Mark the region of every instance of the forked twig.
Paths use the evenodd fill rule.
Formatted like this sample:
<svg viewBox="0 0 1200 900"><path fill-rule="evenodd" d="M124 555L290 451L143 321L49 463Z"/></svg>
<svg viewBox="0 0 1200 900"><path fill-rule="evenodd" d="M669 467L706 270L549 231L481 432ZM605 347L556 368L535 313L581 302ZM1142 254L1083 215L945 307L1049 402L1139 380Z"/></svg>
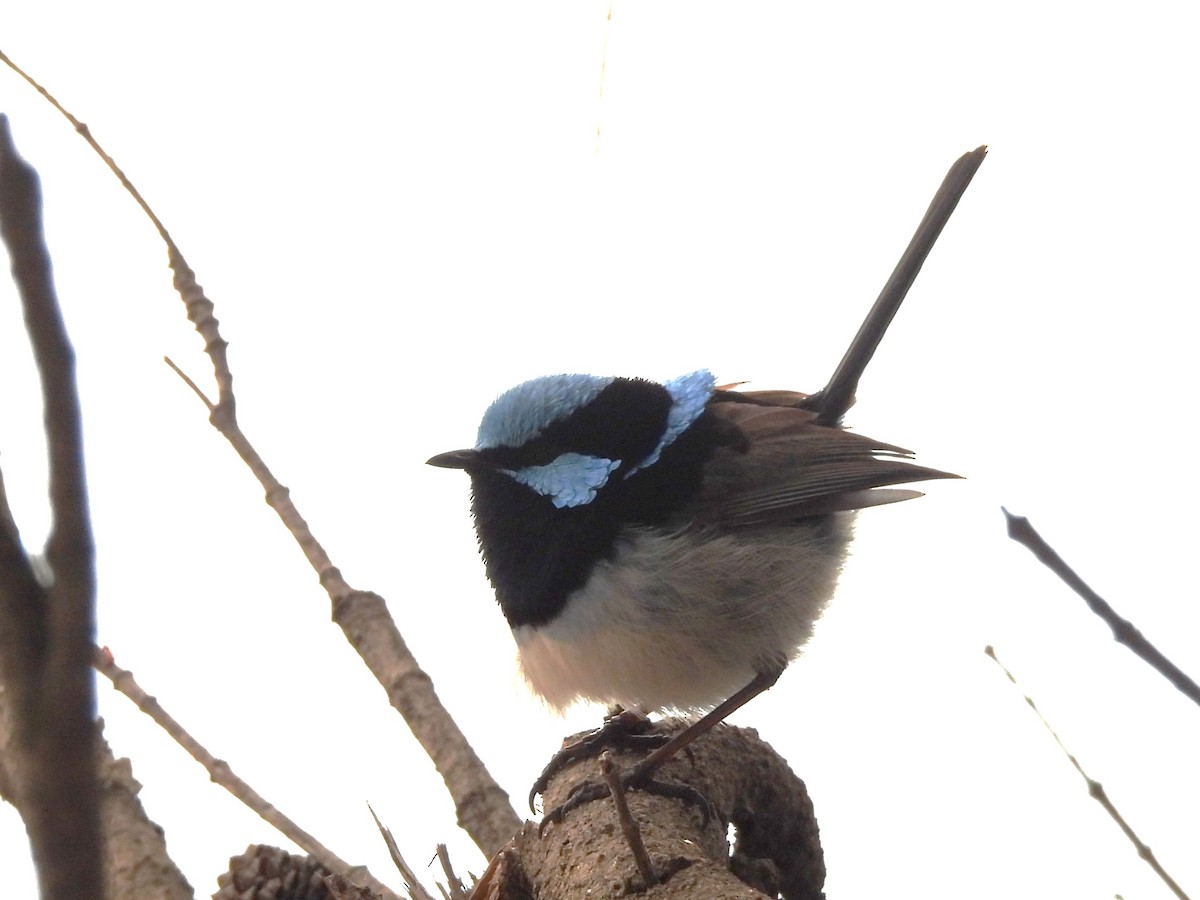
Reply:
<svg viewBox="0 0 1200 900"><path fill-rule="evenodd" d="M186 305L188 317L205 341L205 351L211 358L219 391L218 407L232 419L234 415L232 377L227 358L227 342L220 336L218 320L213 316L214 306L196 282L194 273L187 264L170 234L144 198L111 156L106 152L92 134L88 125L79 120L46 89L0 50L0 61L8 66L40 94L62 115L66 118L115 176L151 221L168 249L169 265L175 276L174 283Z"/></svg>
<svg viewBox="0 0 1200 900"><path fill-rule="evenodd" d="M497 851L521 825L506 794L489 773L435 693L431 681L407 647L381 596L349 586L293 503L288 489L280 483L241 429L236 418L232 374L212 302L206 296L169 233L122 170L93 137L87 126L76 118L45 89L1 52L0 62L4 62L46 98L70 122L122 183L153 223L167 248L169 265L174 274L174 284L184 302L189 319L200 334L213 367L218 390L217 402L209 401L191 380L184 378L209 406L211 423L227 439L264 488L265 497L299 545L331 600L332 616L388 695L390 703L402 716L442 776L455 803L459 823L488 857Z"/></svg>
<svg viewBox="0 0 1200 900"><path fill-rule="evenodd" d="M75 358L58 301L43 230L40 182L34 169L16 153L6 118L0 115L0 234L8 251L41 384L47 450L52 524L46 547L46 561L54 578L47 587L38 582L6 503L0 515L0 688L10 691L14 711L15 760L8 774L30 839L42 896L69 899L99 896L103 893L99 801L95 772L95 689L89 666L95 595L94 547L85 479L81 412L75 374Z"/></svg>

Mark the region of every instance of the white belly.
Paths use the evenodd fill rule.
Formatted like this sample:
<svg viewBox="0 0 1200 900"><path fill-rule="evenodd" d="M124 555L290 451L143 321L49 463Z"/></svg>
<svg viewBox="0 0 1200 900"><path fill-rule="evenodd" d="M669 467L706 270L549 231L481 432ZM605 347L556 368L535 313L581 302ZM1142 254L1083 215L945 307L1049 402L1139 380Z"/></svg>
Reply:
<svg viewBox="0 0 1200 900"><path fill-rule="evenodd" d="M811 634L814 623L834 589L848 543L852 514L837 514L834 539L816 542L813 530L803 525L766 532L751 530L729 533L671 535L640 528L625 531L614 560L599 562L585 587L571 594L561 614L546 625L514 628L523 674L533 690L559 710L580 698L649 712L663 709L696 710L708 709L748 683L757 672L780 666L795 657Z"/></svg>

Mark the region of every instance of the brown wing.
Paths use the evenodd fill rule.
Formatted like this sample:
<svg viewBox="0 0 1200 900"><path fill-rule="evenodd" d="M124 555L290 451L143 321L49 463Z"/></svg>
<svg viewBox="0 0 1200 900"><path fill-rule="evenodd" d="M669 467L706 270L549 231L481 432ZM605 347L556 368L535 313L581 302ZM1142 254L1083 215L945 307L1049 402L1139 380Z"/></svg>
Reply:
<svg viewBox="0 0 1200 900"><path fill-rule="evenodd" d="M698 507L707 511L705 518L729 527L743 527L790 520L839 511L858 509L918 497L921 493L911 490L879 490L891 485L959 476L914 464L909 450L838 428L817 425L815 412L791 405L803 399L803 394L784 392L745 392L722 392L709 408L724 425L733 427L741 436L735 447L721 448L706 467L705 490Z"/></svg>

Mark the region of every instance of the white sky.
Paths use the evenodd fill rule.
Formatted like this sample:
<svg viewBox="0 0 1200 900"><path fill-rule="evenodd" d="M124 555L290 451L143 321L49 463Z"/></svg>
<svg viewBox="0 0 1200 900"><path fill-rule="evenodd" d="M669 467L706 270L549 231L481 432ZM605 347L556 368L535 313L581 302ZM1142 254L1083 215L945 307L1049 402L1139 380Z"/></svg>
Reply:
<svg viewBox="0 0 1200 900"><path fill-rule="evenodd" d="M517 805L561 735L598 721L595 708L556 720L517 684L511 640L476 559L464 477L421 465L432 453L471 444L480 413L501 389L556 370L666 377L706 365L723 380L810 390L822 386L954 158L983 142L992 150L865 377L851 424L970 480L930 486L926 500L865 513L841 591L804 658L734 720L759 728L810 785L824 837L830 897L1168 897L981 649L991 642L1183 888L1200 892L1200 711L1113 642L1101 623L1004 535L1000 503L1027 515L1092 584L1194 677L1200 677L1195 577L1197 484L1189 472L1197 315L1196 25L1191 4L806 4L614 3L604 3L480 4L340 3L337 8L275 3L21 3L0 11L0 45L93 128L167 224L213 299L230 347L241 421L352 585L380 592L444 700ZM210 749L338 853L397 885L366 809L369 800L418 866L447 841L461 870L482 868L428 762L329 618L328 601L251 478L161 357L167 353L206 387L211 370L171 288L163 250L149 224L72 129L11 74L0 72L0 100L23 154L41 169L60 293L79 358L100 576L100 640ZM209 895L230 854L280 837L234 802L126 700L99 686L108 739L145 785L142 798L200 896ZM39 411L19 313L7 285L0 296L0 461L27 544L39 547L46 527ZM35 895L19 817L0 806L7 897Z"/></svg>

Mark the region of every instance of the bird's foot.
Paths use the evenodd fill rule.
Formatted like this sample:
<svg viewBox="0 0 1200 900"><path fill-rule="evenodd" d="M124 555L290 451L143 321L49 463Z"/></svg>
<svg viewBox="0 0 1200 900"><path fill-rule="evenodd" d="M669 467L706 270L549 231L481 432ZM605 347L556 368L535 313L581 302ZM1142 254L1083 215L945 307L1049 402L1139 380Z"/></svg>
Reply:
<svg viewBox="0 0 1200 900"><path fill-rule="evenodd" d="M553 776L571 763L581 759L598 758L605 749L632 750L651 750L667 743L668 736L646 733L651 726L649 718L639 713L618 707L606 717L602 726L582 738L563 747L553 756L531 788L528 800L531 812L536 812L534 804L537 795L544 792Z"/></svg>
<svg viewBox="0 0 1200 900"><path fill-rule="evenodd" d="M697 806L703 818L702 827L706 827L717 812L710 799L695 788L683 783L662 781L652 778L657 765L644 762L634 767L621 775L618 783L619 789L625 792L634 789L658 796L680 800L689 806ZM539 836L543 833L548 825L562 822L567 813L591 802L611 796L610 786L602 781L586 781L574 786L563 803L547 812L539 824Z"/></svg>

